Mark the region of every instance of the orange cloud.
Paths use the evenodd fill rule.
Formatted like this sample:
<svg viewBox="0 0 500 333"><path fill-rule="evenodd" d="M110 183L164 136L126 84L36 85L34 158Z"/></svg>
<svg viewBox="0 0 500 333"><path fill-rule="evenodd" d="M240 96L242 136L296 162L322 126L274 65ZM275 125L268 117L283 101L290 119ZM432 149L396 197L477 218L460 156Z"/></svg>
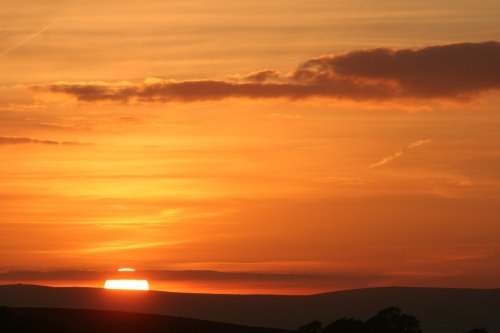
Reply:
<svg viewBox="0 0 500 333"><path fill-rule="evenodd" d="M280 79L281 75L278 71L270 69L266 69L265 70L257 71L249 74L244 78L248 81L253 82L263 83L261 82L267 82Z"/></svg>
<svg viewBox="0 0 500 333"><path fill-rule="evenodd" d="M214 100L220 100L228 98L267 98L306 99L316 97L362 101L369 100L426 99L444 98L449 99L468 99L481 92L500 89L500 42L484 42L482 43L467 43L425 47L416 49L401 49L397 50L382 48L354 51L340 54L326 55L306 61L280 81L280 72L268 69L252 73L238 81L212 80L198 80L176 81L155 79L136 84L88 83L76 83L66 82L32 87L37 91L66 94L84 102L104 101L127 102L133 100L143 102L188 102Z"/></svg>

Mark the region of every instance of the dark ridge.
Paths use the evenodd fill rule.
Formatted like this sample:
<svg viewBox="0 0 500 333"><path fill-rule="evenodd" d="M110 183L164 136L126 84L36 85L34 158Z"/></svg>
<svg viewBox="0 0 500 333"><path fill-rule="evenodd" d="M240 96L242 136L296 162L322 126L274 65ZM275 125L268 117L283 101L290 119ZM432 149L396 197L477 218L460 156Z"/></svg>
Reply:
<svg viewBox="0 0 500 333"><path fill-rule="evenodd" d="M263 328L229 324L177 317L135 313L114 311L46 308L6 308L7 316L14 327L11 331L28 329L32 333L50 331L56 333L94 333L98 332L115 333L148 333L165 332L188 333L290 333L291 331L280 329ZM6 323L5 315L0 320L0 325Z"/></svg>
<svg viewBox="0 0 500 333"><path fill-rule="evenodd" d="M60 308L70 308L123 311L174 316L253 326L294 329L315 319L328 323L345 316L365 320L381 309L393 306L417 317L425 333L454 333L461 332L469 328L482 327L491 332L500 332L500 318L498 310L500 306L500 289L465 289L392 287L351 290L304 296L189 294L153 291L143 292L113 291L95 288L58 288L27 285L0 285L0 305L15 307Z"/></svg>

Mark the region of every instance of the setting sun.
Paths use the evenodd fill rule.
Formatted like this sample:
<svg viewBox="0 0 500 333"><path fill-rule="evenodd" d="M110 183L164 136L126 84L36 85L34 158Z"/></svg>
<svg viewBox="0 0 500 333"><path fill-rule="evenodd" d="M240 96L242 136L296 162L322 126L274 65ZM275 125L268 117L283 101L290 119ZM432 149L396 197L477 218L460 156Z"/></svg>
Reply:
<svg viewBox="0 0 500 333"><path fill-rule="evenodd" d="M149 284L147 280L106 280L104 287L105 289L126 290L149 290Z"/></svg>
<svg viewBox="0 0 500 333"><path fill-rule="evenodd" d="M147 280L143 279L136 279L139 277L135 275L136 270L133 268L118 268L118 274L111 279L106 280L104 286L105 289L126 290L149 290L149 284Z"/></svg>

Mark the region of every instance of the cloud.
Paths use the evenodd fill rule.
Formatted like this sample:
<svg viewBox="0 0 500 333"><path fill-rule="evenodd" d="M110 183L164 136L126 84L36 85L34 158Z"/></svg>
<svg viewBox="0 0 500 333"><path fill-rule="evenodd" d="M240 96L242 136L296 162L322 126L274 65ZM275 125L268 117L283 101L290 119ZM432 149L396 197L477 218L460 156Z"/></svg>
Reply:
<svg viewBox="0 0 500 333"><path fill-rule="evenodd" d="M135 273L155 281L243 281L252 282L275 281L335 281L368 280L378 278L380 274L337 273L337 274L295 273L276 273L254 272L225 272L210 270L184 270L180 271L172 270L146 270ZM103 280L110 275L117 274L113 271L90 271L68 270L66 271L14 271L0 272L0 281L74 281L99 281Z"/></svg>
<svg viewBox="0 0 500 333"><path fill-rule="evenodd" d="M261 83L266 82L279 80L281 78L281 74L277 71L270 69L267 69L259 71L248 74L245 78L246 81Z"/></svg>
<svg viewBox="0 0 500 333"><path fill-rule="evenodd" d="M127 251L135 249L143 249L148 248L161 247L178 243L179 242L158 242L140 243L132 244L117 242L119 243L114 243L100 244L99 246L77 250L71 250L71 252L94 253L102 253L120 251ZM67 252L66 250L62 252Z"/></svg>
<svg viewBox="0 0 500 333"><path fill-rule="evenodd" d="M409 150L420 146L431 142L431 140L429 139L422 139L424 140L419 140L412 143L411 143L400 150L391 155L389 155L383 158L379 161L374 163L369 166L370 168L374 168L382 166L402 156L405 152Z"/></svg>
<svg viewBox="0 0 500 333"><path fill-rule="evenodd" d="M40 92L65 94L85 102L105 101L124 102L134 101L145 102L180 102L213 101L229 98L282 98L294 100L313 98L347 99L359 101L375 100L426 99L469 99L482 92L500 89L500 42L484 42L482 43L468 43L434 46L411 49L399 49L381 48L351 51L346 53L326 55L306 61L283 78L276 70L268 69L252 73L237 80L191 80L181 81L148 79L139 84L94 82L61 82L53 84L33 86L34 90Z"/></svg>
<svg viewBox="0 0 500 333"><path fill-rule="evenodd" d="M0 145L17 144L34 144L57 145L87 145L84 143L72 142L51 140L39 139L24 137L23 137L0 136Z"/></svg>
<svg viewBox="0 0 500 333"><path fill-rule="evenodd" d="M317 83L326 82L332 78L339 76L356 80L370 80L386 82L394 84L394 91L398 96L419 98L454 97L466 97L490 89L500 89L500 42L485 42L483 43L466 43L428 47L417 49L403 49L397 50L382 48L355 51L343 54L322 56L304 63L294 75L300 77L305 77L308 81Z"/></svg>
<svg viewBox="0 0 500 333"><path fill-rule="evenodd" d="M205 293L237 293L272 294L281 293L285 294L296 293L300 294L321 292L339 289L351 289L361 285L371 285L386 277L379 273L342 272L325 274L317 273L284 273L262 272L227 272L208 270L185 270L181 271L169 270L140 270L132 274L137 279L147 279L154 290ZM116 271L88 271L68 270L66 271L20 271L0 272L0 283L23 283L60 286L75 286L75 285L92 287L101 286L106 279L121 277Z"/></svg>

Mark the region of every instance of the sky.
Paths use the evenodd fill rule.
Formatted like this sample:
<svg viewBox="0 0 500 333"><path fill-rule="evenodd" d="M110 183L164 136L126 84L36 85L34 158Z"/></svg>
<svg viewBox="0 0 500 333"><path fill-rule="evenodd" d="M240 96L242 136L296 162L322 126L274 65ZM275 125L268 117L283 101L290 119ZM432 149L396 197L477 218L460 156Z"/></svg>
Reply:
<svg viewBox="0 0 500 333"><path fill-rule="evenodd" d="M500 110L500 3L495 0L348 1L340 0L208 0L107 0L0 0L0 283L38 283L50 285L99 286L118 267L134 267L145 274L153 289L192 292L305 294L333 290L394 285L405 286L500 288Z"/></svg>

